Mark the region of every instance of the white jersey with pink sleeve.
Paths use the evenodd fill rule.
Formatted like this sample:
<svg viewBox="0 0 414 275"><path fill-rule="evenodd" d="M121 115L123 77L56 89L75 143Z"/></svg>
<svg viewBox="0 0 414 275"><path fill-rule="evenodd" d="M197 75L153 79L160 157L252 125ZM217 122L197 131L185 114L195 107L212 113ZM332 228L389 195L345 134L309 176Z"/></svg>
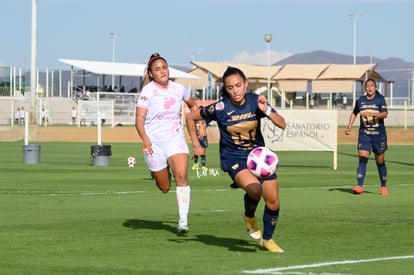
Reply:
<svg viewBox="0 0 414 275"><path fill-rule="evenodd" d="M152 81L145 86L144 86L137 100L137 107L146 109L147 111L146 117L144 123L144 128L149 139L153 142L160 142L171 141L173 137L179 134L184 135L183 129L181 125L181 114L182 104L184 100L188 100L190 97L190 93L183 85L169 80L168 88L163 88Z"/></svg>

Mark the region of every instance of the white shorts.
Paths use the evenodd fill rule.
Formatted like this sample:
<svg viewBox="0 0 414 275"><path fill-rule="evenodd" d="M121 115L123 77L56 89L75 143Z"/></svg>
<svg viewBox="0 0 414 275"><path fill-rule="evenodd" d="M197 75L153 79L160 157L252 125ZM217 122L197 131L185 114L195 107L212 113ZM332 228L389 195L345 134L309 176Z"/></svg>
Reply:
<svg viewBox="0 0 414 275"><path fill-rule="evenodd" d="M186 153L184 154L189 154L189 149L185 139L184 135L179 135L175 137L174 136L173 140L164 142L156 142L152 143L152 147L153 153L151 156L144 154L144 158L149 170L155 172L159 171L168 166L167 159L171 156L177 154Z"/></svg>

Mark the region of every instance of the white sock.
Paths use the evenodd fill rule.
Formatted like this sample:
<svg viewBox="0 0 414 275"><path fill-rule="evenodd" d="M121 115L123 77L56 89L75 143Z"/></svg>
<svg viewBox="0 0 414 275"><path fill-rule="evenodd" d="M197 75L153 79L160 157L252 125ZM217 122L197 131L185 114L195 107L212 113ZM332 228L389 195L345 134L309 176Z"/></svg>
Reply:
<svg viewBox="0 0 414 275"><path fill-rule="evenodd" d="M188 223L188 215L190 203L190 186L177 186L176 189L176 195L178 207L179 215L179 223L187 225Z"/></svg>

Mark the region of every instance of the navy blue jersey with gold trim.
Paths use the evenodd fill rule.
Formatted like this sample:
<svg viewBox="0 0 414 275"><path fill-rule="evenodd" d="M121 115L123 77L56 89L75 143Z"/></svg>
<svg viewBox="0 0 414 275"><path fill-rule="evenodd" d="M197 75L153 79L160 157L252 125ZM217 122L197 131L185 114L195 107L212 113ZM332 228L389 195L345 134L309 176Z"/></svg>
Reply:
<svg viewBox="0 0 414 275"><path fill-rule="evenodd" d="M383 118L378 118L374 116L360 116L359 140L371 142L372 141L386 141L386 131ZM381 94L377 93L371 100L367 99L366 96L363 96L358 99L353 110L354 114L358 114L362 111L368 110L378 112L387 112L387 108L385 98Z"/></svg>
<svg viewBox="0 0 414 275"><path fill-rule="evenodd" d="M260 119L266 115L258 108L258 95L251 93L246 93L246 103L241 106L233 105L228 97L226 97L219 101L210 105L200 108L200 114L204 119L217 121L220 132L220 157L222 161L228 159L246 159L250 151L256 147L265 145L261 130Z"/></svg>

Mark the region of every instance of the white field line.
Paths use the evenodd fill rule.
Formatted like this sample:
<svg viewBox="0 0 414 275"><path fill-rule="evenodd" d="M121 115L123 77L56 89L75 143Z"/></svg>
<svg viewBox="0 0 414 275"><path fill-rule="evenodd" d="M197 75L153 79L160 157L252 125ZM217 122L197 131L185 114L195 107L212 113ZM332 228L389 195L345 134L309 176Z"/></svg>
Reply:
<svg viewBox="0 0 414 275"><path fill-rule="evenodd" d="M352 188L356 186L354 185L346 185L344 186L336 186L326 187L328 186L320 187L281 187L278 189L285 190L304 190L321 189L325 189L344 188ZM388 187L397 186L413 186L414 184L408 183L400 183L398 184L389 184ZM378 184L364 184L364 190L366 186L367 187L378 187L379 189L380 185Z"/></svg>
<svg viewBox="0 0 414 275"><path fill-rule="evenodd" d="M0 196L26 195L54 196L86 196L109 195L118 195L141 194L155 192L159 192L157 188L155 188L154 191L141 191L137 190L133 191L75 191L77 190L69 191L54 191L38 190L34 191L26 190L6 190L0 191ZM280 187L281 190L314 190L323 189L346 188L351 188L355 186L332 186L330 187ZM191 192L235 192L231 188L221 189L212 189L198 190L194 188L193 184ZM414 184L392 184L392 186L413 186ZM379 185L364 185L367 186L372 186L376 187ZM175 192L175 190L171 190L171 192Z"/></svg>
<svg viewBox="0 0 414 275"><path fill-rule="evenodd" d="M355 260L350 260L338 261L332 262L318 263L303 265L290 266L284 267L264 269L250 270L246 270L242 271L243 273L254 274L287 274L282 271L303 269L316 268L327 266L339 265L343 265L363 263L371 262L384 261L401 260L410 259L414 259L414 255L409 255L405 256L400 256L380 258L367 259ZM314 272L310 274L315 274Z"/></svg>
<svg viewBox="0 0 414 275"><path fill-rule="evenodd" d="M52 192L48 191L18 191L12 190L14 191L0 191L0 196L26 195L52 196L86 196L107 195L124 195L133 194L150 193L147 191L99 191L101 192L93 191L56 191Z"/></svg>
<svg viewBox="0 0 414 275"><path fill-rule="evenodd" d="M141 194L155 192L160 192L156 189L153 191L47 191L41 190L37 191L19 190L0 191L0 196L26 195L52 196L88 196L111 195L120 195ZM212 189L208 190L192 190L192 192L224 192L229 190L223 189ZM171 190L171 192L175 192L175 190Z"/></svg>

